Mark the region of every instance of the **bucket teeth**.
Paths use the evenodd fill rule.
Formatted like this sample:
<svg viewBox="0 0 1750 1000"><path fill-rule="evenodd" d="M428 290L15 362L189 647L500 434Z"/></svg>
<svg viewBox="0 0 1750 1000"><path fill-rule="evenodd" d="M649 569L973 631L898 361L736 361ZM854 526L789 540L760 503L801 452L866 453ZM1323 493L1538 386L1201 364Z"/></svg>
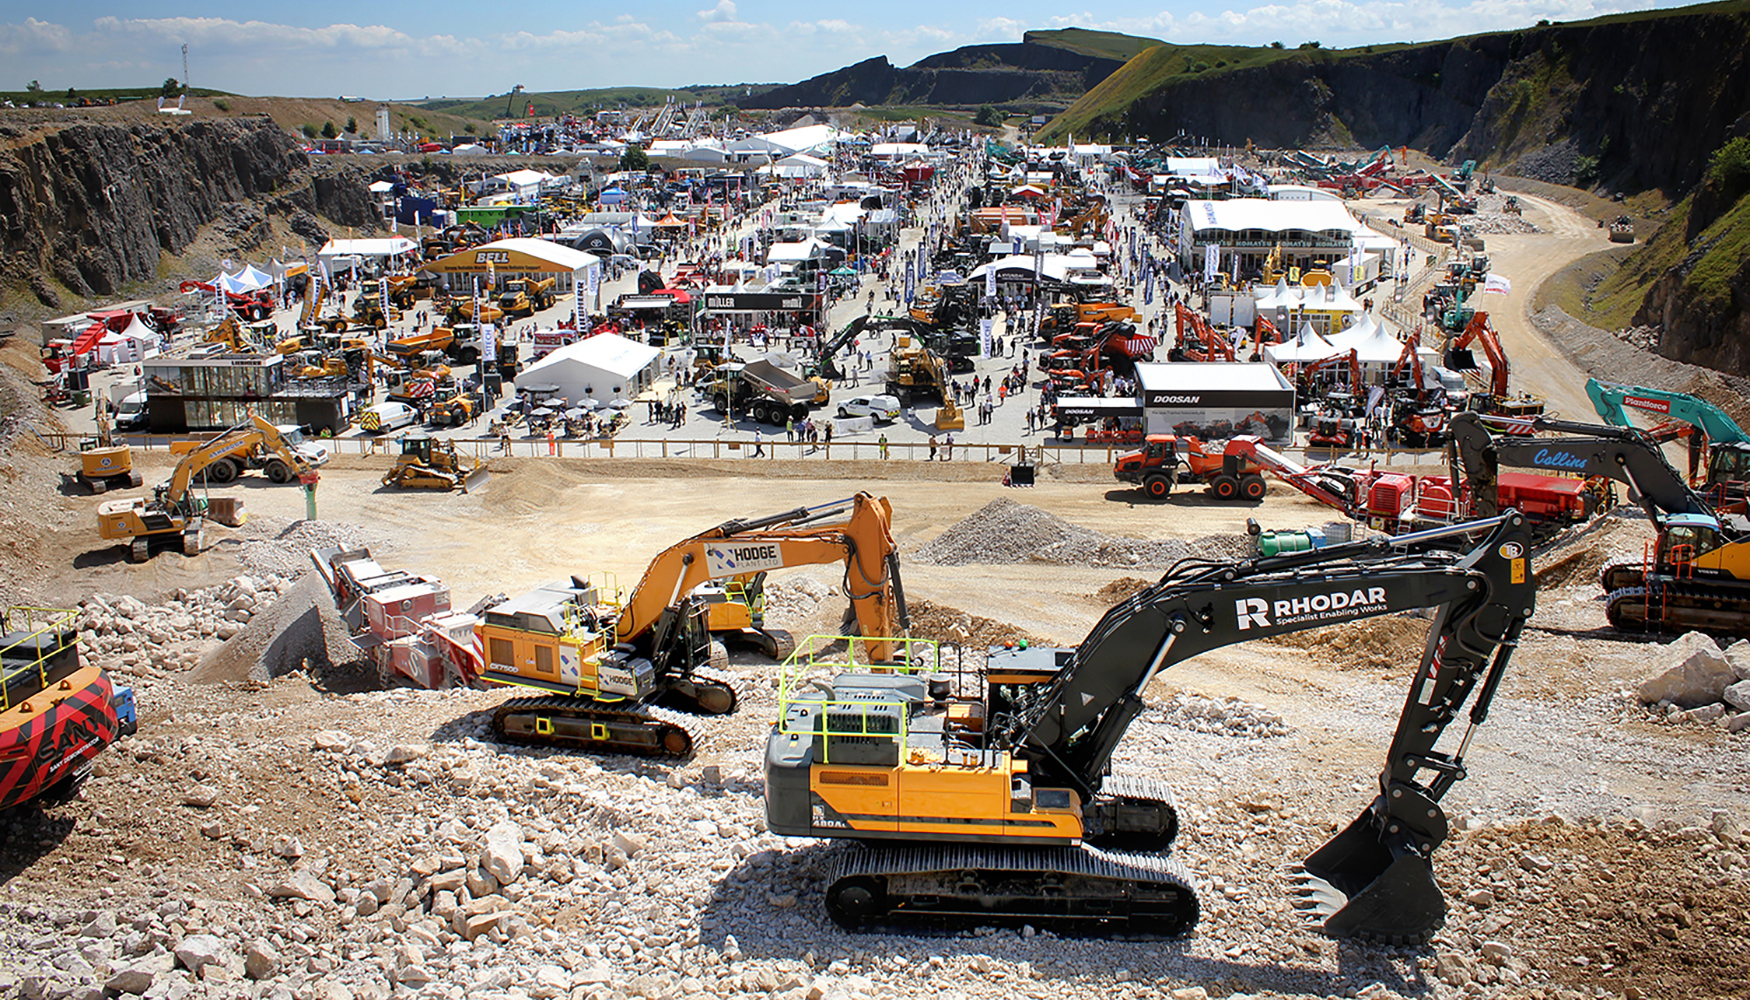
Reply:
<svg viewBox="0 0 1750 1000"><path fill-rule="evenodd" d="M1348 896L1323 879L1302 870L1294 874L1291 890L1292 904L1310 924L1321 924L1349 902Z"/></svg>

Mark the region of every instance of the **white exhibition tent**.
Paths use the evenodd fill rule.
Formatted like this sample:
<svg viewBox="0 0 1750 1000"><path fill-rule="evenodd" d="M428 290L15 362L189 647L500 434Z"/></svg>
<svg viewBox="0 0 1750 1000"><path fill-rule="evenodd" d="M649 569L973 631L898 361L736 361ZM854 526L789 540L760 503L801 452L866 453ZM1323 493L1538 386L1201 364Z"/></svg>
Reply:
<svg viewBox="0 0 1750 1000"><path fill-rule="evenodd" d="M1339 352L1309 325L1303 325L1299 333L1291 340L1284 343L1264 346L1264 354L1267 360L1279 364L1292 362L1301 363L1324 359Z"/></svg>
<svg viewBox="0 0 1750 1000"><path fill-rule="evenodd" d="M233 275L227 275L222 272L214 279L213 284L224 291L234 294L241 294L269 287L275 283L273 276L259 270L252 265L247 265L244 269Z"/></svg>
<svg viewBox="0 0 1750 1000"><path fill-rule="evenodd" d="M403 236L393 236L385 238L353 239L332 239L318 251L318 260L324 275L332 276L336 269L345 269L356 264L363 258L375 258L384 259L416 251L419 247L413 240Z"/></svg>
<svg viewBox="0 0 1750 1000"><path fill-rule="evenodd" d="M532 196L538 194L543 186L556 179L556 176L545 172L527 168L493 175L495 179L502 180L509 190L521 196Z"/></svg>
<svg viewBox="0 0 1750 1000"><path fill-rule="evenodd" d="M828 244L816 239L811 238L802 242L774 243L767 249L767 263L791 263L803 261L822 256Z"/></svg>
<svg viewBox="0 0 1750 1000"><path fill-rule="evenodd" d="M1340 351L1345 351L1355 347L1368 340L1378 328L1376 321L1369 315L1364 315L1358 322L1326 336L1327 342Z"/></svg>
<svg viewBox="0 0 1750 1000"><path fill-rule="evenodd" d="M605 404L617 399L630 399L651 385L660 374L661 350L615 334L606 333L593 336L558 349L523 370L514 381L519 389L534 385L557 385L561 396L575 406L588 398Z"/></svg>
<svg viewBox="0 0 1750 1000"><path fill-rule="evenodd" d="M107 364L124 364L140 361L159 352L161 342L159 334L142 321L139 314L135 313L128 327L122 332L108 332L98 341L97 348L98 361Z"/></svg>

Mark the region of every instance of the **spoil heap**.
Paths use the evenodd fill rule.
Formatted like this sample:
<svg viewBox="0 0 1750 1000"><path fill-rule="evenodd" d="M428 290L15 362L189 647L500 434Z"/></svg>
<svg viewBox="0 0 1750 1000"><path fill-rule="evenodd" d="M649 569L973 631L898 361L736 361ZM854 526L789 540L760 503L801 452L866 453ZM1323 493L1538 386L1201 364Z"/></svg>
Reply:
<svg viewBox="0 0 1750 1000"><path fill-rule="evenodd" d="M1216 560L1242 559L1254 554L1249 538L1237 535L1208 535L1188 542L1177 539L1150 540L1109 535L1077 525L1040 508L1003 498L993 501L919 548L911 558L924 563L951 566L979 563L991 564L1037 562L1064 565L1165 568L1188 556Z"/></svg>
<svg viewBox="0 0 1750 1000"><path fill-rule="evenodd" d="M325 584L314 574L307 574L273 603L258 611L242 630L202 657L191 679L206 683L249 680L261 682L302 669L327 670L357 661L362 657L337 613Z"/></svg>

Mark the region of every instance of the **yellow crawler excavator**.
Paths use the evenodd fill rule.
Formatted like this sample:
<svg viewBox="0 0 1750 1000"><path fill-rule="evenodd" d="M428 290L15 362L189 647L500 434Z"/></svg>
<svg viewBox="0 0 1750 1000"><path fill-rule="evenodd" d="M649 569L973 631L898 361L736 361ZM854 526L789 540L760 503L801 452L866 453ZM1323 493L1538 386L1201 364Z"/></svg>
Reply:
<svg viewBox="0 0 1750 1000"><path fill-rule="evenodd" d="M654 559L623 605L603 600L595 588L574 577L485 609L477 631L484 660L480 676L487 681L541 689L545 696L506 700L493 714L496 735L507 741L641 755L683 757L691 754L694 742L682 716L664 710L671 707L711 715L734 712L738 696L728 680L710 668L725 657L724 645L712 638L711 601L700 589L717 581L743 579L785 566L845 562L844 589L862 634L883 637L901 634L907 625L889 502L862 492L850 498L755 519L730 521L671 546ZM760 635L773 648L789 648L789 636L769 630ZM891 655L886 639L873 643L881 655Z"/></svg>
<svg viewBox="0 0 1750 1000"><path fill-rule="evenodd" d="M252 412L249 419L187 453L177 464L168 482L154 488L152 498L115 499L99 506L97 530L101 539L126 542L130 561L140 562L148 559L154 548L176 546L187 556L197 555L203 547L205 519L210 518L233 527L243 522L242 502L235 498L210 499L195 493L191 488L204 471L224 461L228 466L234 452L263 445L288 469L300 476L313 470L297 447L287 440L274 425Z"/></svg>
<svg viewBox="0 0 1750 1000"><path fill-rule="evenodd" d="M1419 608L1436 609L1371 805L1303 863L1296 903L1326 934L1402 944L1423 943L1442 925L1446 906L1430 860L1449 832L1439 801L1465 774L1465 751L1487 712L1536 600L1528 531L1517 511L1498 517L1408 534L1232 563L1184 559L1152 586L1112 607L1077 648L992 647L981 671L949 668L927 653L895 658L891 644L829 662L798 655L780 678L779 711L766 751L766 818L773 834L862 841L826 859L827 914L846 928L1008 922L1086 930L1178 935L1192 930L1200 909L1189 872L1167 852L1181 826L1172 791L1154 775L1114 775L1112 759L1154 679L1180 661L1234 643ZM1456 747L1436 747L1469 702L1468 725Z"/></svg>

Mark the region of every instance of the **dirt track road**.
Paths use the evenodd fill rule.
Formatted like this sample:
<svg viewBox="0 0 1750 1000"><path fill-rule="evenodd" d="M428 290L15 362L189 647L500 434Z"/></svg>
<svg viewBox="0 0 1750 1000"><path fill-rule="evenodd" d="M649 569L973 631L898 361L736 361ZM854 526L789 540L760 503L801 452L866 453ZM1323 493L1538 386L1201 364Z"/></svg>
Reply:
<svg viewBox="0 0 1750 1000"><path fill-rule="evenodd" d="M1512 387L1545 398L1549 415L1583 421L1595 419L1584 389L1586 375L1529 322L1529 306L1540 283L1574 260L1610 246L1605 230L1569 207L1531 196L1519 195L1527 219L1543 231L1535 234L1488 236L1487 243L1492 272L1510 277L1514 289L1506 296L1485 296L1482 301L1511 361Z"/></svg>

